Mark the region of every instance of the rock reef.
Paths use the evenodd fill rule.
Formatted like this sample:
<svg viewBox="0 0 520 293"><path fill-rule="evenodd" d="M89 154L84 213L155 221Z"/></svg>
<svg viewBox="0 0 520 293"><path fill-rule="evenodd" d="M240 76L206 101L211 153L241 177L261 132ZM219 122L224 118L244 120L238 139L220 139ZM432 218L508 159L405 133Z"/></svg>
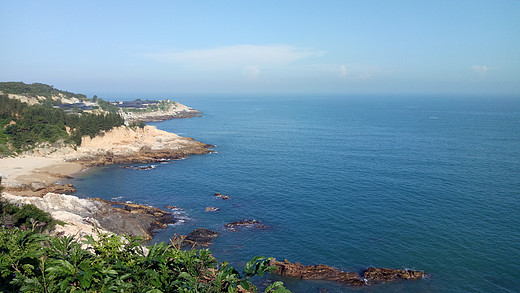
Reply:
<svg viewBox="0 0 520 293"><path fill-rule="evenodd" d="M252 219L244 219L242 220L241 220L226 224L225 225L226 228L232 231L237 231L238 228L258 228L263 229L268 227L264 225L260 222L260 221Z"/></svg>
<svg viewBox="0 0 520 293"><path fill-rule="evenodd" d="M269 263L277 269L272 272L282 276L301 279L318 280L323 280L339 282L351 286L363 286L379 282L390 282L400 280L416 280L426 277L425 273L421 271L399 269L379 268L372 267L365 269L362 276L356 272L344 272L336 268L321 264L313 266L311 265L306 266L299 263L292 263L287 260L280 262L274 259Z"/></svg>
<svg viewBox="0 0 520 293"><path fill-rule="evenodd" d="M218 232L211 231L204 228L200 228L191 232L185 237L183 241L183 245L192 246L197 246L208 247L213 239L218 237Z"/></svg>

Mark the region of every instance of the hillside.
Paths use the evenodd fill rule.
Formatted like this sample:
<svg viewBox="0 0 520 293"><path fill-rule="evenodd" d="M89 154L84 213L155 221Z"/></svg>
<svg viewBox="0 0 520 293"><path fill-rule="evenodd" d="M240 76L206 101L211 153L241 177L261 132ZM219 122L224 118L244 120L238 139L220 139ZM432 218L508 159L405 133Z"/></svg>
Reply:
<svg viewBox="0 0 520 293"><path fill-rule="evenodd" d="M145 121L158 121L176 118L182 118L199 116L200 112L177 102L168 100L140 100L120 102L108 102L97 97L89 98L83 95L57 89L50 85L40 83L26 84L22 82L0 82L0 157L18 154L36 147L52 145L58 148L66 145L79 146L84 136L94 137L102 131L106 131L122 125L138 125L143 128Z"/></svg>

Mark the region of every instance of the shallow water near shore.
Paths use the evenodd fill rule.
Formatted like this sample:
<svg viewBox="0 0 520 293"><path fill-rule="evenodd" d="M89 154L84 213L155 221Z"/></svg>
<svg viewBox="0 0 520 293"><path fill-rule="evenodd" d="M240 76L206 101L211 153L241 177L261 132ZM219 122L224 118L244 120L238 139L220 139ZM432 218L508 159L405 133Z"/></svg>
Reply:
<svg viewBox="0 0 520 293"><path fill-rule="evenodd" d="M330 96L304 97L287 96L267 97L187 97L180 102L203 112L203 117L152 123L159 128L217 146L216 153L160 164L150 170L136 170L110 166L89 170L71 182L78 188L77 194L108 199L119 197L123 200L149 204L162 208L166 205L178 206L187 220L158 232L153 241L167 241L176 233L184 234L201 227L220 232L210 249L219 260L227 260L239 268L255 255L271 256L305 264L327 264L348 271L360 271L369 266L424 270L431 275L423 280L383 284L362 288L350 288L328 282L302 281L269 276L271 280L280 279L294 292L317 292L321 288L336 292L519 292L520 282L520 99L500 97L352 97ZM261 220L268 229L245 229L234 232L224 229L224 224L245 218ZM213 197L214 192L230 195L231 199L226 201ZM217 212L205 212L207 206L222 208Z"/></svg>

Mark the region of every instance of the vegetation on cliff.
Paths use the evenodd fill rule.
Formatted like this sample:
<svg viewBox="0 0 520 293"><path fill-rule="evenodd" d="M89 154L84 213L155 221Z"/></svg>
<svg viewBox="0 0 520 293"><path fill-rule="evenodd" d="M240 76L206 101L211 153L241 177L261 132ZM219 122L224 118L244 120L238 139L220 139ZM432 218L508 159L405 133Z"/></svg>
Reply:
<svg viewBox="0 0 520 293"><path fill-rule="evenodd" d="M53 143L61 139L66 143L81 144L81 137L85 135L93 136L97 135L100 131L107 130L124 124L123 118L117 113L96 114L92 113L69 114L62 110L45 104L41 104L29 105L18 100L8 98L6 94L0 95L0 155L8 155L32 148L37 144L46 142Z"/></svg>
<svg viewBox="0 0 520 293"><path fill-rule="evenodd" d="M0 91L6 94L13 94L26 96L31 97L36 97L41 96L47 98L44 103L47 104L52 104L56 105L62 103L58 100L53 100L52 97L59 96L66 98L76 98L81 101L88 100L86 96L82 94L77 94L66 91L55 89L52 85L48 85L40 83L26 84L22 82L0 82Z"/></svg>

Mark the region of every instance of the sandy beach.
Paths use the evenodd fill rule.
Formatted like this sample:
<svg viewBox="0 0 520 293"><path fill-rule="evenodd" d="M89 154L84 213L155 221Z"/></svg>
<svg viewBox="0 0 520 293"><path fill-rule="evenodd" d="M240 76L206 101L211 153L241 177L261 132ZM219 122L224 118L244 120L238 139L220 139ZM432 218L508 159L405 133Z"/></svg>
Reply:
<svg viewBox="0 0 520 293"><path fill-rule="evenodd" d="M63 158L41 157L24 156L26 157L6 158L0 159L0 175L2 178L2 184L6 187L20 187L24 185L30 185L34 183L38 184L49 185L55 183L61 178L72 175L81 171L85 167L78 163L65 162Z"/></svg>

